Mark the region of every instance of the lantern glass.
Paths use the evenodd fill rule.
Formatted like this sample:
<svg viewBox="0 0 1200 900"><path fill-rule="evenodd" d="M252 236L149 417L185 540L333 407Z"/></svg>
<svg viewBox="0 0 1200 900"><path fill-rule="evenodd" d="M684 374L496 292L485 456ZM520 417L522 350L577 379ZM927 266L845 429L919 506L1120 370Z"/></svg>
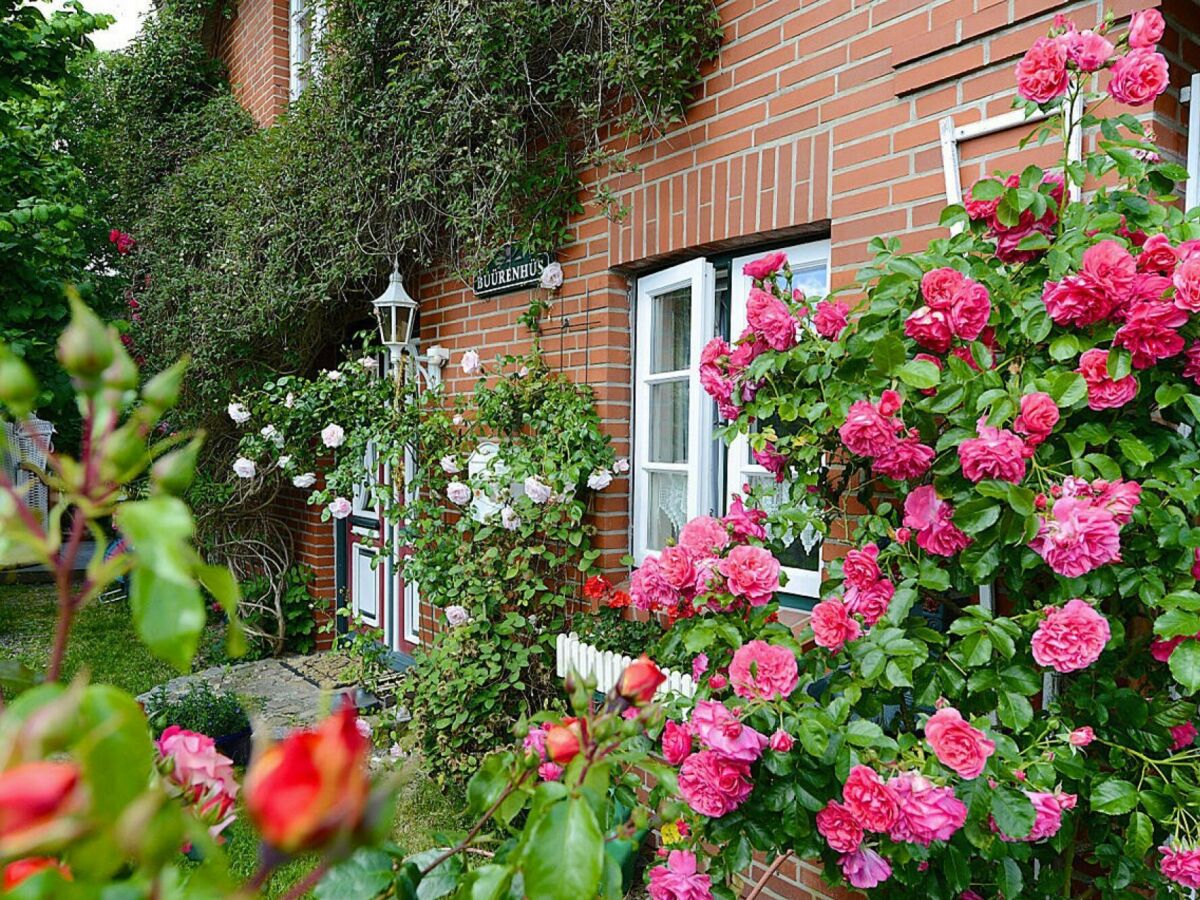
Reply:
<svg viewBox="0 0 1200 900"><path fill-rule="evenodd" d="M417 304L404 289L399 271L393 271L388 287L384 293L373 302L377 317L382 341L392 352L398 352L411 341L416 318Z"/></svg>

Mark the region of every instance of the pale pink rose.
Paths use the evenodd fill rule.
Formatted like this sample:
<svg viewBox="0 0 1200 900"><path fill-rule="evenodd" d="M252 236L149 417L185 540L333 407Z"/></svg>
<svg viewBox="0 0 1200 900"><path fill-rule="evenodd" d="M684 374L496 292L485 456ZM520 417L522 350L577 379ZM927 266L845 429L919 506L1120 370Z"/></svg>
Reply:
<svg viewBox="0 0 1200 900"><path fill-rule="evenodd" d="M335 519L345 519L352 513L352 504L347 498L341 497L337 497L327 505L331 515Z"/></svg>
<svg viewBox="0 0 1200 900"><path fill-rule="evenodd" d="M156 742L156 748L161 758L169 761L169 779L181 789L186 800L207 821L211 822L210 833L215 837L235 819L235 801L239 788L234 773L232 760L217 751L215 741L211 737L173 725L166 728Z"/></svg>
<svg viewBox="0 0 1200 900"><path fill-rule="evenodd" d="M1159 864L1159 869L1164 877L1184 887L1192 889L1200 889L1200 847L1190 847L1165 845L1158 848L1163 857Z"/></svg>
<svg viewBox="0 0 1200 900"><path fill-rule="evenodd" d="M747 304L747 323L773 349L777 351L787 350L796 343L796 319L785 303L773 295L758 288L751 288Z"/></svg>
<svg viewBox="0 0 1200 900"><path fill-rule="evenodd" d="M910 314L904 322L904 332L921 346L936 353L943 354L949 350L954 334L947 311L933 309L923 305Z"/></svg>
<svg viewBox="0 0 1200 900"><path fill-rule="evenodd" d="M750 794L753 786L749 780L750 768L748 763L738 761L709 750L703 750L690 755L681 766L678 777L679 792L691 809L700 814L712 818L719 818L738 808Z"/></svg>
<svg viewBox="0 0 1200 900"><path fill-rule="evenodd" d="M679 593L666 581L657 558L649 557L631 575L630 593L635 609L654 611L670 608L679 600Z"/></svg>
<svg viewBox="0 0 1200 900"><path fill-rule="evenodd" d="M1162 38L1166 26L1162 14L1156 9L1145 9L1136 11L1132 15L1128 36L1130 48L1138 49L1154 47Z"/></svg>
<svg viewBox="0 0 1200 900"><path fill-rule="evenodd" d="M756 508L746 508L740 495L734 495L730 503L726 514L722 521L732 531L733 539L741 543L749 539L766 540L767 534L763 524L768 517L766 511Z"/></svg>
<svg viewBox="0 0 1200 900"><path fill-rule="evenodd" d="M710 876L697 872L697 860L694 853L683 850L674 850L669 853L667 866L658 866L650 870L648 892L651 900L712 900L711 883Z"/></svg>
<svg viewBox="0 0 1200 900"><path fill-rule="evenodd" d="M1114 50L1114 45L1103 36L1091 30L1073 31L1063 36L1066 41L1068 59L1084 72L1094 72L1104 67Z"/></svg>
<svg viewBox="0 0 1200 900"><path fill-rule="evenodd" d="M1144 48L1131 50L1112 65L1110 78L1107 89L1110 96L1118 102L1131 106L1142 106L1150 103L1166 89L1169 81L1169 71L1167 61L1161 53Z"/></svg>
<svg viewBox="0 0 1200 900"><path fill-rule="evenodd" d="M1098 659L1111 636L1108 620L1084 600L1075 597L1062 607L1049 609L1039 624L1031 640L1031 647L1034 659L1040 665L1052 668L1061 673L1078 671L1088 667Z"/></svg>
<svg viewBox="0 0 1200 900"><path fill-rule="evenodd" d="M1174 329L1187 324L1188 314L1170 302L1139 302L1131 307L1124 324L1116 333L1113 339L1114 346L1127 348L1131 353L1133 369L1151 368L1159 359L1169 358L1181 352L1184 347L1184 340Z"/></svg>
<svg viewBox="0 0 1200 900"><path fill-rule="evenodd" d="M341 446L345 440L345 433L342 427L332 422L324 428L321 433L322 443L329 448L336 448Z"/></svg>
<svg viewBox="0 0 1200 900"><path fill-rule="evenodd" d="M1147 238L1136 260L1136 264L1139 271L1169 276L1174 272L1180 258L1175 248L1164 234L1158 233Z"/></svg>
<svg viewBox="0 0 1200 900"><path fill-rule="evenodd" d="M1063 813L1075 808L1077 801L1077 795L1058 792L1050 793L1044 792L1024 791L1025 795L1029 798L1035 809L1035 821L1029 834L1023 837L1015 838L1005 835L992 823L993 830L998 832L1002 840L1011 842L1016 841L1032 843L1052 837L1061 829Z"/></svg>
<svg viewBox="0 0 1200 900"><path fill-rule="evenodd" d="M1038 104L1044 104L1063 95L1067 90L1069 78L1067 70L1067 48L1063 42L1055 39L1039 38L1020 60L1016 68L1016 76L1019 95Z"/></svg>
<svg viewBox="0 0 1200 900"><path fill-rule="evenodd" d="M769 740L769 748L777 752L788 752L794 747L794 740L790 734L782 729L777 729L771 736Z"/></svg>
<svg viewBox="0 0 1200 900"><path fill-rule="evenodd" d="M1200 311L1200 254L1192 256L1185 261L1175 270L1172 281L1175 288L1174 305L1183 310L1194 312Z"/></svg>
<svg viewBox="0 0 1200 900"><path fill-rule="evenodd" d="M1168 729L1172 738L1172 752L1176 752L1190 746L1195 742L1198 732L1194 723L1190 721L1180 725L1172 726Z"/></svg>
<svg viewBox="0 0 1200 900"><path fill-rule="evenodd" d="M1068 741L1071 746L1082 748L1087 746L1095 740L1094 730L1088 725L1072 730L1068 736Z"/></svg>
<svg viewBox="0 0 1200 900"><path fill-rule="evenodd" d="M713 582L714 578L719 579L718 565L720 560L715 557L703 557L695 560L694 566L695 574L695 580L690 590L698 595L706 594L714 587Z"/></svg>
<svg viewBox="0 0 1200 900"><path fill-rule="evenodd" d="M1052 432L1060 417L1060 412L1055 402L1049 395L1042 392L1033 392L1022 396L1020 404L1020 413L1012 426L1018 434L1023 434L1032 442L1041 443Z"/></svg>
<svg viewBox="0 0 1200 900"><path fill-rule="evenodd" d="M813 320L814 327L821 336L832 341L837 340L848 324L849 305L842 301L833 302L823 299L816 304Z"/></svg>
<svg viewBox="0 0 1200 900"><path fill-rule="evenodd" d="M474 350L469 350L463 353L461 361L461 368L464 374L468 376L477 376L482 373L481 362L478 352Z"/></svg>
<svg viewBox="0 0 1200 900"><path fill-rule="evenodd" d="M770 278L787 263L787 254L782 251L773 251L754 261L747 263L743 266L743 274L752 279L761 281Z"/></svg>
<svg viewBox="0 0 1200 900"><path fill-rule="evenodd" d="M760 547L749 545L737 545L719 563L718 570L727 580L727 588L733 596L743 598L752 606L765 605L779 588L780 564L770 552Z"/></svg>
<svg viewBox="0 0 1200 900"><path fill-rule="evenodd" d="M968 809L955 795L953 788L936 786L918 772L904 772L887 782L897 800L899 807L897 818L889 832L889 837L896 842L915 843L927 847L934 841L947 841L965 824Z"/></svg>
<svg viewBox="0 0 1200 900"><path fill-rule="evenodd" d="M1107 367L1108 352L1099 348L1093 348L1083 353L1080 358L1080 366L1076 371L1083 376L1087 385L1089 408L1097 411L1110 408L1119 408L1132 400L1137 394L1139 385L1136 377L1131 374L1115 381L1109 377Z"/></svg>
<svg viewBox="0 0 1200 900"><path fill-rule="evenodd" d="M830 598L815 605L811 614L810 623L814 633L814 642L819 646L829 650L835 654L840 652L846 643L857 639L861 634L861 627L857 621L850 616L845 604L835 598Z"/></svg>
<svg viewBox="0 0 1200 900"><path fill-rule="evenodd" d="M754 640L745 644L735 652L729 668L729 680L735 694L744 699L769 701L788 697L795 690L798 680L797 662L793 651L783 646L771 645L761 640Z"/></svg>
<svg viewBox="0 0 1200 900"><path fill-rule="evenodd" d="M881 833L887 833L894 824L898 815L899 807L897 798L892 790L875 771L862 764L852 767L843 786L843 803L865 830Z"/></svg>
<svg viewBox="0 0 1200 900"><path fill-rule="evenodd" d="M242 479L249 479L254 477L256 473L256 465L253 460L243 457L239 457L234 463L232 467L234 472Z"/></svg>
<svg viewBox="0 0 1200 900"><path fill-rule="evenodd" d="M948 706L939 710L926 721L925 728L926 739L939 761L965 779L974 779L983 772L988 758L995 752L995 744L980 731L964 719L956 708Z"/></svg>
<svg viewBox="0 0 1200 900"><path fill-rule="evenodd" d="M1011 431L987 425L986 418L981 417L976 424L979 437L965 440L957 449L964 476L975 483L985 479L995 479L1019 484L1026 474L1025 443Z"/></svg>
<svg viewBox="0 0 1200 900"><path fill-rule="evenodd" d="M692 737L689 729L685 725L671 721L667 721L662 736L662 753L667 763L673 766L679 766L692 753Z"/></svg>
<svg viewBox="0 0 1200 900"><path fill-rule="evenodd" d="M921 477L927 472L935 457L933 448L921 443L919 434L916 429L911 429L905 437L899 439L873 461L871 472L897 480L915 479Z"/></svg>
<svg viewBox="0 0 1200 900"><path fill-rule="evenodd" d="M969 545L973 540L952 523L954 511L952 505L938 497L933 485L924 485L914 489L905 499L903 525L917 532L917 544L929 554L951 557Z"/></svg>
<svg viewBox="0 0 1200 900"><path fill-rule="evenodd" d="M840 853L851 853L857 850L861 844L864 836L863 829L856 818L846 807L834 800L830 800L825 807L816 814L815 821L818 832L824 837L830 848Z"/></svg>
<svg viewBox="0 0 1200 900"><path fill-rule="evenodd" d="M758 759L768 744L767 737L742 723L735 713L720 702L703 700L698 702L693 710L690 721L691 730L705 747L729 759L745 763L751 763Z"/></svg>
<svg viewBox="0 0 1200 900"><path fill-rule="evenodd" d="M896 419L882 414L876 406L865 400L859 400L850 406L846 419L839 430L840 439L851 452L861 456L874 457L883 454L896 442L896 434L901 425Z"/></svg>
<svg viewBox="0 0 1200 900"><path fill-rule="evenodd" d="M464 505L472 501L473 493L469 485L456 480L450 482L447 487L446 494L448 499L453 503L460 505Z"/></svg>
<svg viewBox="0 0 1200 900"><path fill-rule="evenodd" d="M1055 572L1070 578L1078 577L1098 567L1120 559L1119 525L1111 512L1074 498L1060 498L1053 506L1051 515L1042 517L1038 534L1029 546L1042 557Z"/></svg>
<svg viewBox="0 0 1200 900"><path fill-rule="evenodd" d="M658 560L660 570L665 581L673 588L678 591L682 591L686 588L691 589L695 582L696 574L691 553L687 548L680 546L667 546L661 553Z"/></svg>
<svg viewBox="0 0 1200 900"><path fill-rule="evenodd" d="M1087 326L1107 319L1113 312L1113 302L1093 284L1079 276L1069 276L1058 282L1048 282L1044 285L1042 298L1048 314L1056 324L1065 325Z"/></svg>
<svg viewBox="0 0 1200 900"><path fill-rule="evenodd" d="M682 528L678 540L679 546L684 547L692 553L694 558L714 557L729 544L729 535L726 526L719 520L710 516L700 516L689 521Z"/></svg>
<svg viewBox="0 0 1200 900"><path fill-rule="evenodd" d="M855 851L841 856L839 862L843 874L852 886L861 889L868 889L876 887L890 878L892 871L890 864L876 852L865 847L861 847Z"/></svg>
<svg viewBox="0 0 1200 900"><path fill-rule="evenodd" d="M523 488L526 495L532 502L539 505L548 502L553 496L553 492L551 488L536 476L530 475L524 479Z"/></svg>

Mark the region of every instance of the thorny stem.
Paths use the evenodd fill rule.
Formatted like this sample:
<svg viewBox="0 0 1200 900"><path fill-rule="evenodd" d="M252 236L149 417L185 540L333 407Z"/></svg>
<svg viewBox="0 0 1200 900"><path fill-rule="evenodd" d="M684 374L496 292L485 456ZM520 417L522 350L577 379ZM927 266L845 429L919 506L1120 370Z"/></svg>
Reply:
<svg viewBox="0 0 1200 900"><path fill-rule="evenodd" d="M448 859L465 850L499 808L502 803L523 783L531 772L526 770L516 781L509 784L475 824L459 844L440 854L420 871L422 877L428 874Z"/></svg>

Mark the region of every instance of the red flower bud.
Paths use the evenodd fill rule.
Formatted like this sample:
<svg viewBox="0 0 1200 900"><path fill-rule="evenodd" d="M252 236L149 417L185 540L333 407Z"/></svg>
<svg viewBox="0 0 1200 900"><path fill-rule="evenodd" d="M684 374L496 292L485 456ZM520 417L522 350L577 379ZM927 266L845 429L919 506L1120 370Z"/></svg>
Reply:
<svg viewBox="0 0 1200 900"><path fill-rule="evenodd" d="M553 725L547 730L545 740L545 747L548 758L555 763L562 765L569 763L580 751L580 735L576 719L566 719L563 724Z"/></svg>
<svg viewBox="0 0 1200 900"><path fill-rule="evenodd" d="M665 676L647 655L643 654L640 658L628 666L623 673L618 685L618 694L631 702L646 703L650 702L659 686L666 680Z"/></svg>
<svg viewBox="0 0 1200 900"><path fill-rule="evenodd" d="M369 791L367 766L370 744L356 726L357 712L352 704L346 704L340 711L319 723L315 729L295 731L254 759L247 773L244 785L247 811L268 844L287 853L313 849L327 842L339 833L353 831L362 819Z"/></svg>
<svg viewBox="0 0 1200 900"><path fill-rule="evenodd" d="M3 869L3 891L10 891L27 879L49 868L57 868L62 878L68 881L72 881L73 877L69 868L55 859L48 857L31 857L12 862Z"/></svg>
<svg viewBox="0 0 1200 900"><path fill-rule="evenodd" d="M75 763L38 761L18 765L0 774L0 856L15 856L48 843L69 839L75 830L67 818L82 805L79 768Z"/></svg>

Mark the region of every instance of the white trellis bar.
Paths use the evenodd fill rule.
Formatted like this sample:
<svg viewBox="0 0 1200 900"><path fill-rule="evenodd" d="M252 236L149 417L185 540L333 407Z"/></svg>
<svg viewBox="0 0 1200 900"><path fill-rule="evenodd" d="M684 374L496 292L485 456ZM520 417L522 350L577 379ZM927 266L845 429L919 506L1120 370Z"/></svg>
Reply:
<svg viewBox="0 0 1200 900"><path fill-rule="evenodd" d="M632 657L598 649L590 644L583 642L575 632L559 634L556 640L556 672L559 677L564 677L572 670L581 676L594 679L598 691L606 693L615 685L624 669L634 661ZM677 694L687 697L694 696L696 686L690 674L663 669L667 679L656 693L656 697Z"/></svg>

